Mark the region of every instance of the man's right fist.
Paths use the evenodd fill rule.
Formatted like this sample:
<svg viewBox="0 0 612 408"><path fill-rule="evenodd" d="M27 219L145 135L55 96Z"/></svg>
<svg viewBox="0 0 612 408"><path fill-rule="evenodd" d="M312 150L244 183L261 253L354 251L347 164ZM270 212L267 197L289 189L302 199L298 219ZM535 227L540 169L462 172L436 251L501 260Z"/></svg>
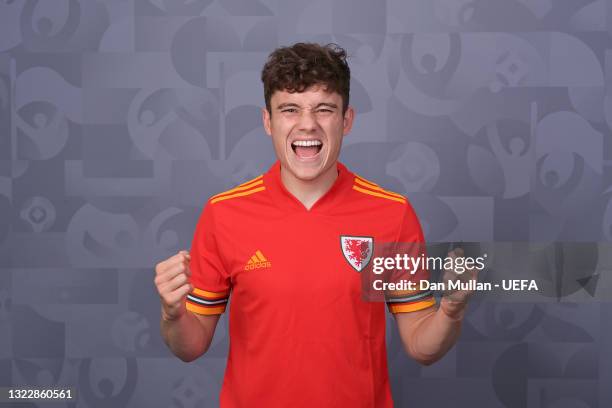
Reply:
<svg viewBox="0 0 612 408"><path fill-rule="evenodd" d="M175 320L181 317L185 312L185 299L187 295L193 288L189 281L189 276L191 272L189 268L190 255L188 251L183 250L175 255L157 264L155 268L155 284L161 298L162 310L162 318L165 320Z"/></svg>

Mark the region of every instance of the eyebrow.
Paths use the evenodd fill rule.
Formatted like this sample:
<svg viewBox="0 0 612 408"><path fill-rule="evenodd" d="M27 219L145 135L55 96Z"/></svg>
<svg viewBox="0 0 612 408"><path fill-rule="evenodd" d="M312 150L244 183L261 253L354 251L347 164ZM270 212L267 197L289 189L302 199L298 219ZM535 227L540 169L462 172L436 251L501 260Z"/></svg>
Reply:
<svg viewBox="0 0 612 408"><path fill-rule="evenodd" d="M286 102L287 103L282 103L276 107L278 110L290 107L295 107L299 108L300 107L298 104L294 103ZM318 107L324 106L335 109L339 108L336 104L329 102L321 102L315 106L315 109L320 108Z"/></svg>

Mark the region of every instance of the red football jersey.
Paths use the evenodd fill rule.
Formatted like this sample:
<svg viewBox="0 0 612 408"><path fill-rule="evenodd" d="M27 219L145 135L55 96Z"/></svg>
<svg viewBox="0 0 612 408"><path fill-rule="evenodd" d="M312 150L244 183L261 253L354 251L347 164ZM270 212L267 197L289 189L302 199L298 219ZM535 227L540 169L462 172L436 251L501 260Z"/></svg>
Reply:
<svg viewBox="0 0 612 408"><path fill-rule="evenodd" d="M388 376L385 339L385 303L362 300L359 259L351 259L343 248L343 237L369 237L374 242L423 242L423 233L413 209L403 196L386 190L356 175L338 162L338 177L329 191L308 210L281 184L280 165L277 161L267 173L228 191L211 197L204 207L195 230L191 251L191 279L194 289L188 296L186 306L189 311L202 314L221 314L230 299L229 318L230 344L226 369L220 397L221 407L389 407L393 405ZM391 312L411 312L436 305L430 293L414 293L386 304Z"/></svg>

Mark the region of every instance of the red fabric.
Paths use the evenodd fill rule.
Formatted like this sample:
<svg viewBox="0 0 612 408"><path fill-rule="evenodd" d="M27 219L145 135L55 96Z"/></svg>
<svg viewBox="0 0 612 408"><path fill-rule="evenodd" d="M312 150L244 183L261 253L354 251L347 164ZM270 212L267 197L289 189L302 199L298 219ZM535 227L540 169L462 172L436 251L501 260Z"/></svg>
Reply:
<svg viewBox="0 0 612 408"><path fill-rule="evenodd" d="M340 236L371 236L376 243L423 236L410 204L365 194L355 190L355 175L339 162L339 175L331 189L308 210L284 188L280 178L280 166L277 161L265 175L262 183L242 192L265 186L264 190L213 203L214 197L207 204L197 225L192 248L192 284L201 290L215 292L230 291L229 315L230 349L220 399L222 407L392 407L388 374L385 341L385 303L362 300L360 273L351 266L342 253ZM256 254L258 250L268 263L261 263Z"/></svg>

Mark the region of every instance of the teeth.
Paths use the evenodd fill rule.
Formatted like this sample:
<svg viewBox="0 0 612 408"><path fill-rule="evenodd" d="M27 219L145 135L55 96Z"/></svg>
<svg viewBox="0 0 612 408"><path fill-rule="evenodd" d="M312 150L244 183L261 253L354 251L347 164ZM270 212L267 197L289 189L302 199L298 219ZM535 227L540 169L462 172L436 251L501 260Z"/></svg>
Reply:
<svg viewBox="0 0 612 408"><path fill-rule="evenodd" d="M322 142L317 140L297 140L292 143L293 145L298 146L306 147L313 146L317 146L322 145Z"/></svg>

